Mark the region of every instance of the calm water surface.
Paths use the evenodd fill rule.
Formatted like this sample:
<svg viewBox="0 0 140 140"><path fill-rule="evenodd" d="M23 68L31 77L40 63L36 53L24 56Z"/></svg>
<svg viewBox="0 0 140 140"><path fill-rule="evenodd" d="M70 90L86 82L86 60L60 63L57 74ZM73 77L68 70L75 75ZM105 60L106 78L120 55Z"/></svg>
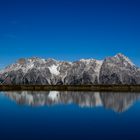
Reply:
<svg viewBox="0 0 140 140"><path fill-rule="evenodd" d="M19 92L0 92L0 139L3 140L7 139L18 140L24 139L25 140L39 140L50 139L48 140L57 139L66 139L95 140L109 140L120 139L124 140L127 139L129 140L140 139L140 93L125 93L85 92L60 92L56 91L44 92L33 92L21 91Z"/></svg>

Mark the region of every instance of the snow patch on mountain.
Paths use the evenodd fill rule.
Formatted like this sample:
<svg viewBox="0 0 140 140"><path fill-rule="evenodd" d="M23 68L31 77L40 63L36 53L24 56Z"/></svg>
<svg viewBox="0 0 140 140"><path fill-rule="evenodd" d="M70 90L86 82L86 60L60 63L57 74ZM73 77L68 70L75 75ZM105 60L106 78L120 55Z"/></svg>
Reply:
<svg viewBox="0 0 140 140"><path fill-rule="evenodd" d="M122 60L124 63L126 67L129 63L131 66L135 66L135 64L127 57L120 53L119 52L116 56L115 54L115 58L119 59L117 60Z"/></svg>
<svg viewBox="0 0 140 140"><path fill-rule="evenodd" d="M25 73L29 72L27 71L33 68L34 67L34 63L30 63L25 67L23 67L21 68L24 73Z"/></svg>
<svg viewBox="0 0 140 140"><path fill-rule="evenodd" d="M103 61L101 60L96 60L96 64L95 71L97 74L97 78L99 84L99 80L101 67L103 63Z"/></svg>
<svg viewBox="0 0 140 140"><path fill-rule="evenodd" d="M83 62L89 64L91 61L92 60L94 59L80 59L80 62Z"/></svg>
<svg viewBox="0 0 140 140"><path fill-rule="evenodd" d="M96 60L96 63L95 72L99 73L102 65L103 63L103 61L101 60Z"/></svg>
<svg viewBox="0 0 140 140"><path fill-rule="evenodd" d="M53 65L49 67L48 67L51 73L55 75L59 75L60 73L58 70L58 66L60 65Z"/></svg>

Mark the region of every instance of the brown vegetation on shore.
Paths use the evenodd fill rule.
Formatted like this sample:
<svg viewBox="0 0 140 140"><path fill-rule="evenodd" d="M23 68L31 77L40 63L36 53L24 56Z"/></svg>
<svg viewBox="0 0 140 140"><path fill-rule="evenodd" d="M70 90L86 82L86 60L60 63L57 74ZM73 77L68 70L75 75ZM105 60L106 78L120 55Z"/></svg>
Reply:
<svg viewBox="0 0 140 140"><path fill-rule="evenodd" d="M48 91L52 90L63 91L115 91L113 92L122 91L127 92L127 91L131 92L129 91L140 92L140 85L0 85L0 91L15 91L22 90L39 91Z"/></svg>

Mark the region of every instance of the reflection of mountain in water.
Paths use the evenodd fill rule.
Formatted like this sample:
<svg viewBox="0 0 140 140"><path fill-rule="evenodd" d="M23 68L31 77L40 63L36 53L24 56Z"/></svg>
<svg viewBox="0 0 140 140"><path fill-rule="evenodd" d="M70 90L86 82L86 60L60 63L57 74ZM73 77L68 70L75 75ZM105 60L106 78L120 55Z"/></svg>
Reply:
<svg viewBox="0 0 140 140"><path fill-rule="evenodd" d="M17 92L5 92L4 94L10 98L10 99L15 100L18 104L22 104L34 106L54 105L57 104L71 104L71 103L79 105L81 107L89 107L102 106L106 108L112 109L117 112L122 112L128 109L136 100L140 99L140 94L136 93L114 93L106 92L108 93L102 92L103 93L95 92L72 92L68 91L65 92L53 91L48 92L50 91L43 92L45 91L40 92L36 91L19 91Z"/></svg>

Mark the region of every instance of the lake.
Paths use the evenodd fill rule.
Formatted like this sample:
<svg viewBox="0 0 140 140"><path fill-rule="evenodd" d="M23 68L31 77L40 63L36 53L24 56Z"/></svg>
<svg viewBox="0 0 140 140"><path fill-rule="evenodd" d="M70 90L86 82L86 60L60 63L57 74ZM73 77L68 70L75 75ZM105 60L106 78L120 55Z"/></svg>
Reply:
<svg viewBox="0 0 140 140"><path fill-rule="evenodd" d="M85 92L47 91L19 91L15 92L11 91L12 92L0 92L0 139L5 140L5 139L20 140L22 139L27 140L39 140L50 139L48 140L57 139L61 139L68 140L66 139L95 140L103 140L108 139L112 140L125 139L132 140L136 139L140 140L140 93L125 93L121 92L117 93L105 92Z"/></svg>

